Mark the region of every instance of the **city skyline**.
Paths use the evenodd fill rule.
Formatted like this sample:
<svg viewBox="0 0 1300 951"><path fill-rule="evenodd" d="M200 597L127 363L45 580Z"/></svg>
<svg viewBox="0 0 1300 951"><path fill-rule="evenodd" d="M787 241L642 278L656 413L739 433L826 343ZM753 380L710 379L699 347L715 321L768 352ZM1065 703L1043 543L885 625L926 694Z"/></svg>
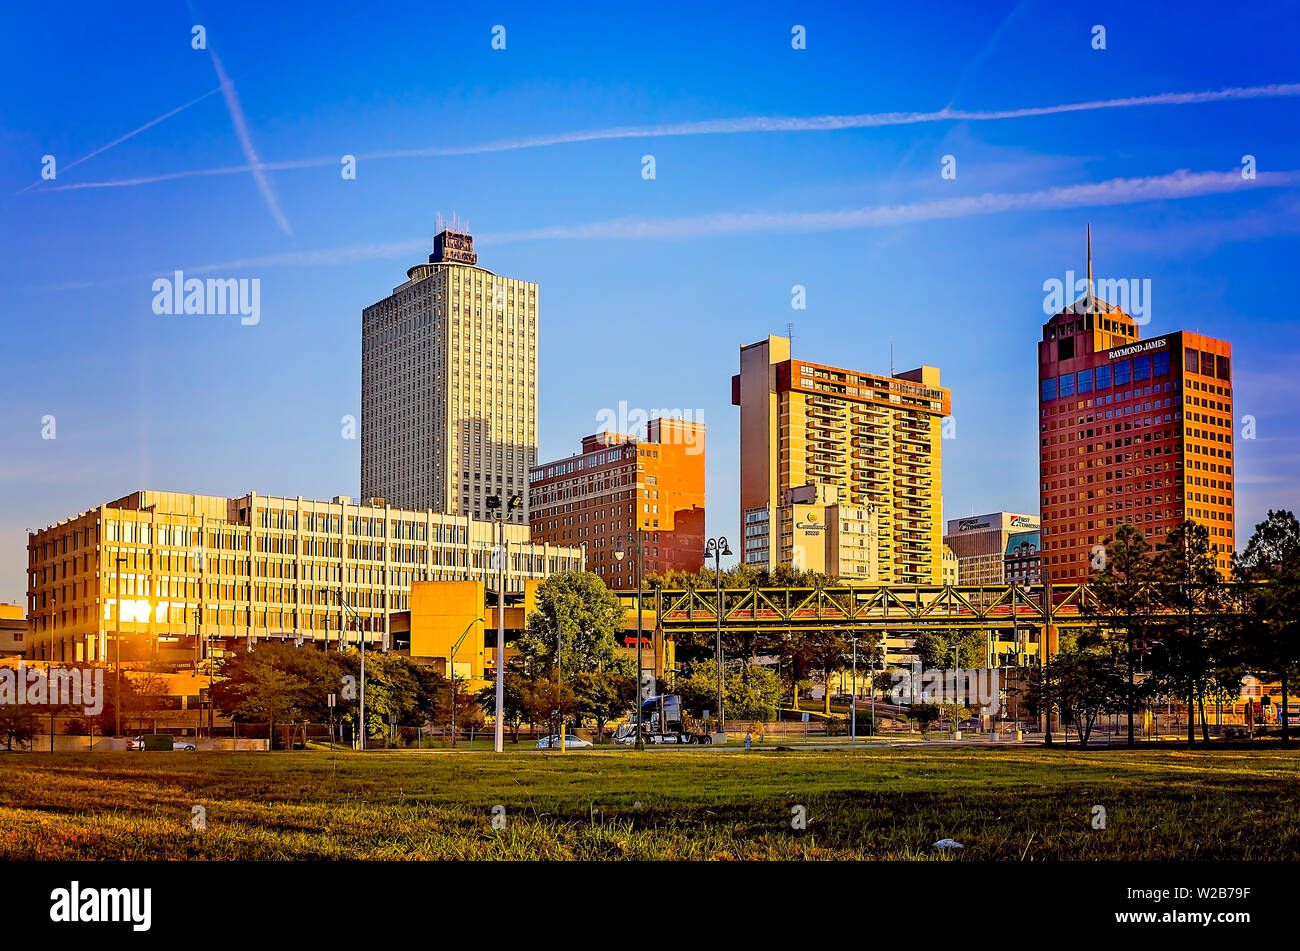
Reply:
<svg viewBox="0 0 1300 951"><path fill-rule="evenodd" d="M1236 539L1245 538L1268 509L1300 505L1286 410L1298 395L1284 281L1297 249L1295 98L1288 70L1297 28L1262 8L1160 21L1162 44L1152 49L1148 14L1104 5L1072 20L1025 3L995 13L886 11L876 20L823 7L794 15L769 6L742 25L704 11L666 12L636 37L580 15L562 19L508 8L487 18L451 10L430 72L429 49L406 50L378 69L402 12L374 15L344 31L326 3L318 23L265 12L255 33L242 29L253 8L167 12L126 31L110 13L90 10L54 31L31 12L30 43L4 67L15 102L6 117L3 278L8 291L2 481L10 502L0 514L0 600L23 600L26 532L143 487L237 497L248 490L308 498L359 495L360 439L345 439L343 417L361 418L359 312L396 284L391 275L430 251L438 211L468 217L485 267L541 286L539 459L560 458L611 409L670 407L699 412L708 428L707 534L739 534L739 419L727 392L739 345L794 327L793 355L882 374L896 366L936 365L953 397L955 436L943 445L944 520L982 511L1037 511L1035 346L1044 319L1045 282L1084 273L1084 222L1093 222L1097 274L1152 287L1144 339L1184 329L1233 342L1235 415L1253 417L1258 438L1236 440ZM261 283L258 323L153 312L154 280L175 273ZM85 62L84 74L48 75L38 64L55 44ZM319 44L352 51L324 73L306 68ZM898 34L932 51L921 68L889 45ZM212 56L189 45L194 22L206 23ZM1092 23L1107 24L1107 50L1089 48ZM57 157L58 178L40 180L43 155ZM807 49L791 48L793 24L807 26ZM506 49L490 47L495 23L507 26ZM355 181L338 173L344 155L357 157ZM1233 51L1234 37L1250 36L1251 57ZM1245 155L1259 163L1255 180L1241 176ZM111 109L85 101L92 81ZM1170 94L1251 90L1182 100ZM956 178L941 177L944 157L953 156ZM564 60L576 48L585 56L580 70Z"/></svg>

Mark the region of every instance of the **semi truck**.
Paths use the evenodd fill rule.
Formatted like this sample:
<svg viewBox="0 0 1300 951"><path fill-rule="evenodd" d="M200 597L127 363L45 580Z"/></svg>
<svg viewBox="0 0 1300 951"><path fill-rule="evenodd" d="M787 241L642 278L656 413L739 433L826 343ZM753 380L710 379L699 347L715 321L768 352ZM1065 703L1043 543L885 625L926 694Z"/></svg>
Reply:
<svg viewBox="0 0 1300 951"><path fill-rule="evenodd" d="M670 694L650 697L642 702L642 738L645 743L666 744L712 744L712 736L707 733L689 731L683 721L681 696ZM634 715L618 729L613 738L615 743L626 745L634 743L636 735L636 719Z"/></svg>

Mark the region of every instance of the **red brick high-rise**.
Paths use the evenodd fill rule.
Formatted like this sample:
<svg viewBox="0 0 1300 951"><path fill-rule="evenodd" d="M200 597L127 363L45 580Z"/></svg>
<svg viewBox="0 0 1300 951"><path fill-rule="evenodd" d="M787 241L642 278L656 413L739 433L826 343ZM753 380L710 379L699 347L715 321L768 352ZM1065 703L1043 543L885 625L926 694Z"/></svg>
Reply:
<svg viewBox="0 0 1300 951"><path fill-rule="evenodd" d="M640 531L644 549L644 568L646 575L674 570L696 573L703 565L705 536L705 424L669 418L649 419L645 438L606 432L584 437L580 454L534 466L530 471L530 522L533 542L584 547L587 567L612 588L632 588L636 582L636 559L615 557L621 540L631 532Z"/></svg>
<svg viewBox="0 0 1300 951"><path fill-rule="evenodd" d="M1234 541L1232 369L1230 343L1184 330L1142 340L1137 323L1119 308L1093 295L1090 253L1087 293L1047 321L1038 348L1040 404L1040 502L1043 581L1074 582L1086 580L1097 550L1122 522L1140 527L1153 547L1161 544L1172 528L1187 518L1207 525L1221 571L1230 570Z"/></svg>

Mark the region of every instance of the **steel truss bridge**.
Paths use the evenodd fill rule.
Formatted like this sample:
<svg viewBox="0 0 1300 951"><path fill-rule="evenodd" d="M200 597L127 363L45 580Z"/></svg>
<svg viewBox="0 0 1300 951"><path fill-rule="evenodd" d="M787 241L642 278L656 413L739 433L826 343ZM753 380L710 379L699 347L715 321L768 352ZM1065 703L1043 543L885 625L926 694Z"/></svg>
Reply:
<svg viewBox="0 0 1300 951"><path fill-rule="evenodd" d="M888 664L908 662L912 638L922 630L977 630L987 633L990 662L1020 663L1037 654L1044 630L1095 628L1112 620L1100 611L1097 598L1085 583L1043 585L955 586L864 585L788 588L784 587L722 588L722 630L729 634L791 634L835 628L870 642L885 641ZM718 590L706 586L694 588L646 588L643 592L646 636L654 650L656 671L662 672L664 638L708 640L718 628ZM614 592L634 617L638 595L634 589ZM1230 593L1233 584L1223 586Z"/></svg>

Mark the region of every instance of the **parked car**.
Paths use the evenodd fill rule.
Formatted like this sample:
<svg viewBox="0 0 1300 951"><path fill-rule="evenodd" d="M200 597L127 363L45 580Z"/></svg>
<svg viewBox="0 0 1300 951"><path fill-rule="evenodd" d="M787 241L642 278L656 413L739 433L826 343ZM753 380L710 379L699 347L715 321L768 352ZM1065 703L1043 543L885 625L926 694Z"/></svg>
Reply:
<svg viewBox="0 0 1300 951"><path fill-rule="evenodd" d="M568 749L592 747L593 743L571 734L565 734L563 749ZM540 739L536 743L536 749L552 749L560 747L560 737L557 733Z"/></svg>
<svg viewBox="0 0 1300 951"><path fill-rule="evenodd" d="M182 737L173 737L172 742L172 747L173 751L194 751L196 748L194 740ZM130 751L141 751L145 749L145 741L143 736L137 736L128 740L127 749Z"/></svg>

